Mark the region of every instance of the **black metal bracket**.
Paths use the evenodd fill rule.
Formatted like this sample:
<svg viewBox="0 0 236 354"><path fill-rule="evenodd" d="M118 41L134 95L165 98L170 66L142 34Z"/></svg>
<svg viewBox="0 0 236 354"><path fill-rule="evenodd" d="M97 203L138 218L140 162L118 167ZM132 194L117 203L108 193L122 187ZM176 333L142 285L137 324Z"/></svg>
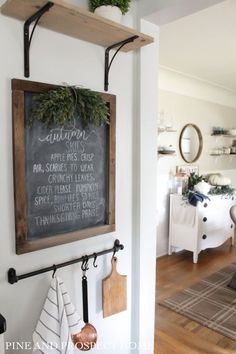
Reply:
<svg viewBox="0 0 236 354"><path fill-rule="evenodd" d="M51 271L55 272L57 269L61 268L77 263L82 262L86 259L87 262L90 259L95 259L95 260L100 256L113 252L113 255L120 250L124 250L124 245L120 244L120 240L115 240L114 245L112 248L98 252L88 255L83 256L79 258L55 265L55 264L51 266L44 268L28 273L20 275L16 275L16 271L13 267L8 270L8 281L10 284L14 284L18 282L20 280L28 278L40 274ZM94 258L96 254L96 259ZM96 268L95 264L94 267Z"/></svg>
<svg viewBox="0 0 236 354"><path fill-rule="evenodd" d="M127 44L131 42L132 42L140 36L135 35L123 41L117 43L108 47L105 51L105 66L104 85L104 90L107 91L108 91L109 83L109 72L112 64L116 56L121 49ZM116 48L118 47L111 60L110 62L109 56L110 50Z"/></svg>
<svg viewBox="0 0 236 354"><path fill-rule="evenodd" d="M30 47L34 32L40 19L43 15L46 12L55 4L51 2L48 2L34 14L25 21L24 26L24 76L29 78L30 74L30 59L29 57ZM32 22L34 22L35 20L35 23L32 30L30 35L30 26Z"/></svg>

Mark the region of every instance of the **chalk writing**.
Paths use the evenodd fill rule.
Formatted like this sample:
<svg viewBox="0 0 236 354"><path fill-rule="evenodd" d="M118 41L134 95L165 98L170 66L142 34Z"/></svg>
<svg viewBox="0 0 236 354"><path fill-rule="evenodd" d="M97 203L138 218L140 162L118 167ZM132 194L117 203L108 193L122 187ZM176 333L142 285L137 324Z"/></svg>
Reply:
<svg viewBox="0 0 236 354"><path fill-rule="evenodd" d="M65 233L99 225L104 225L106 222L106 210L107 190L106 186L107 178L107 156L106 152L107 138L107 127L103 126L96 128L83 128L77 120L72 127L68 127L48 129L43 127L41 123L35 123L32 129L26 128L26 154L27 158L26 171L26 179L28 214L28 238L31 239Z"/></svg>

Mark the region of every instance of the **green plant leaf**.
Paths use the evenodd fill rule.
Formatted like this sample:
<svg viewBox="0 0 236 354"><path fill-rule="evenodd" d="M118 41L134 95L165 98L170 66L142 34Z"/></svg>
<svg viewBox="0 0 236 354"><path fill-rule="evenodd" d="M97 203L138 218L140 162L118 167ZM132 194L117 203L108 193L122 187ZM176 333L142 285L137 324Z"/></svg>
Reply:
<svg viewBox="0 0 236 354"><path fill-rule="evenodd" d="M89 124L96 126L104 124L109 124L109 115L108 108L106 103L99 94L88 89L71 86L62 86L44 93L37 94L34 98L34 103L28 123L31 127L34 121L40 121L45 127L62 126L73 121L75 119L81 119L81 123L85 127Z"/></svg>
<svg viewBox="0 0 236 354"><path fill-rule="evenodd" d="M104 5L108 5L115 6L119 7L122 13L123 14L127 13L129 9L131 0L89 0L89 5L90 11L94 12L96 8Z"/></svg>
<svg viewBox="0 0 236 354"><path fill-rule="evenodd" d="M217 186L211 189L209 193L211 195L221 195L227 197L225 198L230 198L235 193L235 189L230 186L226 185L228 186Z"/></svg>

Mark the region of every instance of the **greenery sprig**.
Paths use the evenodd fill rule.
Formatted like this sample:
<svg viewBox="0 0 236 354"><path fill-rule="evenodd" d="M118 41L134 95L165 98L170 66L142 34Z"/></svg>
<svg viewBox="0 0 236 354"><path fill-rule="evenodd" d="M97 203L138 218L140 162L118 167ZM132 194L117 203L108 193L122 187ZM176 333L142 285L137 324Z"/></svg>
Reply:
<svg viewBox="0 0 236 354"><path fill-rule="evenodd" d="M188 190L192 191L194 190L194 186L198 184L200 182L204 181L204 176L200 175L197 174L193 172L194 173L190 173L190 175L188 179Z"/></svg>
<svg viewBox="0 0 236 354"><path fill-rule="evenodd" d="M194 193L194 186L198 184L199 182L204 181L208 182L208 176L199 175L195 173L190 173L190 175L188 179L188 184L186 189L183 194L184 199L188 199L191 194ZM226 186L218 186L212 187L208 193L210 195L222 195L222 197L228 198L235 194L235 189L228 185Z"/></svg>
<svg viewBox="0 0 236 354"><path fill-rule="evenodd" d="M194 186L205 179L204 178L201 174L200 176L194 172L191 172L188 178L188 182L186 187L183 192L183 199L187 201L194 192Z"/></svg>
<svg viewBox="0 0 236 354"><path fill-rule="evenodd" d="M90 11L94 12L96 8L104 5L108 5L115 6L119 7L123 15L124 14L128 12L131 0L89 0L89 5Z"/></svg>
<svg viewBox="0 0 236 354"><path fill-rule="evenodd" d="M60 127L77 119L81 119L82 125L86 126L90 124L95 126L99 126L104 123L109 125L109 115L108 108L106 103L99 94L88 89L71 86L63 86L34 96L34 103L28 123L31 127L34 121L40 121L45 127L49 128L53 126L58 126Z"/></svg>
<svg viewBox="0 0 236 354"><path fill-rule="evenodd" d="M209 192L210 195L221 195L225 197L226 198L228 198L234 195L235 191L235 189L228 185L226 186L217 186L211 189Z"/></svg>

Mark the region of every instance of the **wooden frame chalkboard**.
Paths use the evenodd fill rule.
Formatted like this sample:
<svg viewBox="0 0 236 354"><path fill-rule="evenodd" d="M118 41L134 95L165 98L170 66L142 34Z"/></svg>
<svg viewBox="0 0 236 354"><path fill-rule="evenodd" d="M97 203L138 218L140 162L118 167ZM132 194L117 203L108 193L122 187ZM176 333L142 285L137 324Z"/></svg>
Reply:
<svg viewBox="0 0 236 354"><path fill-rule="evenodd" d="M26 117L32 107L33 96L57 87L49 84L12 79L13 134L15 208L16 254L21 254L111 232L115 230L115 136L116 114L116 96L108 94L99 93L107 103L109 110L110 125L95 128L91 131L77 130L84 138L77 150L63 151L65 145L64 136L53 145L45 143L46 139L39 135L43 132L45 138L45 129L39 121L29 128L26 123ZM59 168L68 170L74 165L80 171L76 175L71 171L63 174ZM71 158L77 159L75 164L69 164ZM63 185L56 181L63 179L67 181Z"/></svg>

